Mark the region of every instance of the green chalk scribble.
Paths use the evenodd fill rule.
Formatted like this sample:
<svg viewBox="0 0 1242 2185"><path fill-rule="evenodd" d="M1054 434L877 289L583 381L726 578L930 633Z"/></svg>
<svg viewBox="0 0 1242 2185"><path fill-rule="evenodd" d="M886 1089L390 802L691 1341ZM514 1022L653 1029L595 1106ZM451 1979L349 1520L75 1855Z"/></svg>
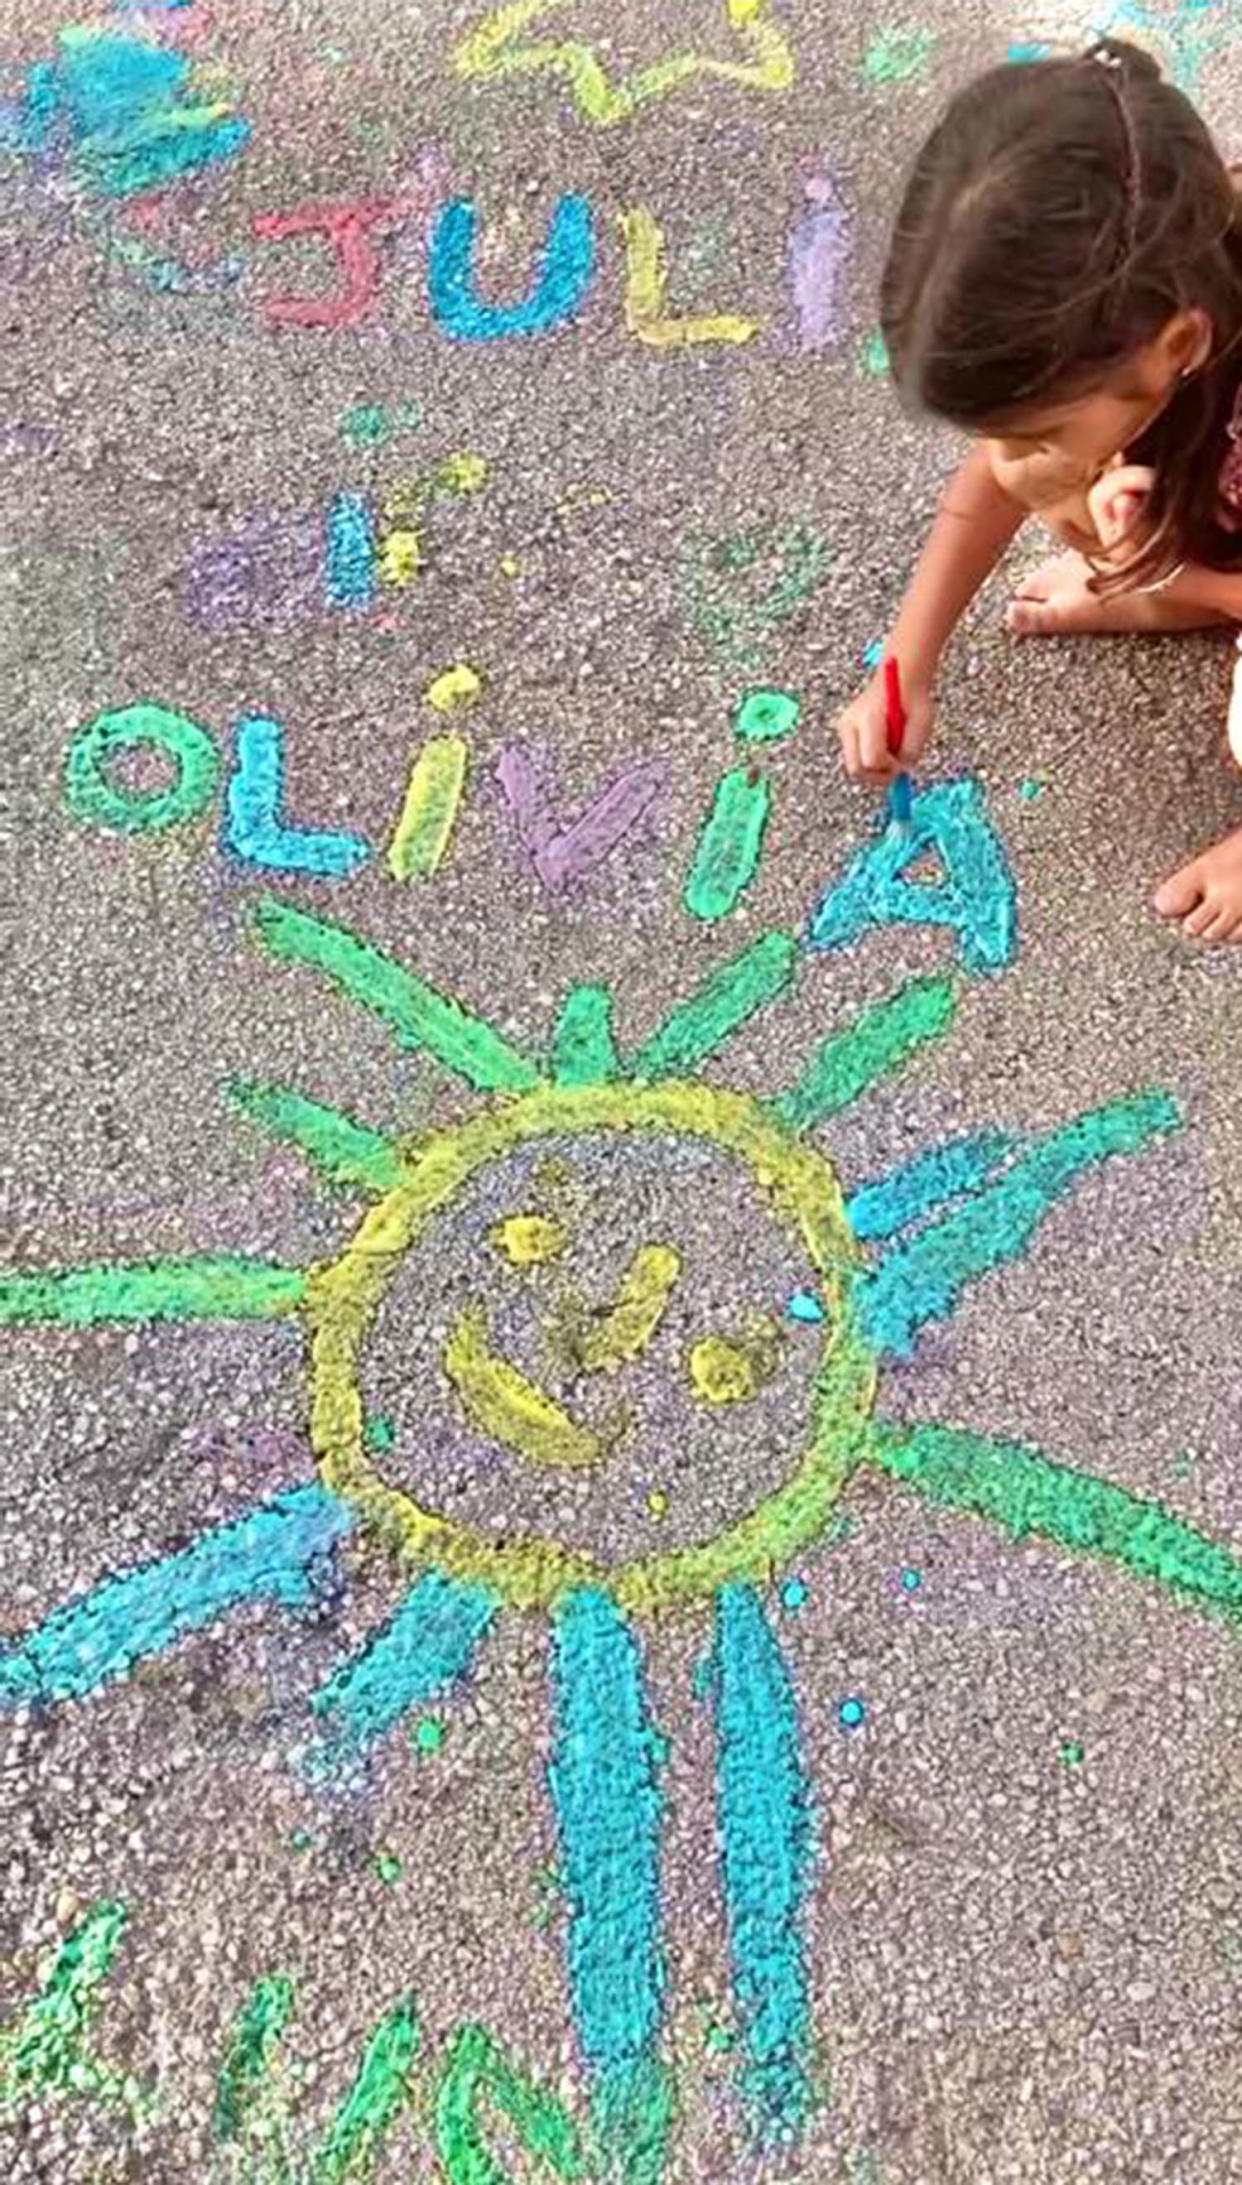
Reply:
<svg viewBox="0 0 1242 2185"><path fill-rule="evenodd" d="M266 2110L263 2128L256 2135L270 2144L273 2135L270 2097L280 2046L294 2010L294 1986L288 1976L274 1975L257 1980L235 2026L218 2075L212 2123L215 2138L226 2144L238 2141L249 2125L253 2133L261 2108Z"/></svg>
<svg viewBox="0 0 1242 2185"><path fill-rule="evenodd" d="M934 33L921 28L913 30L892 29L881 32L872 40L864 55L862 72L866 82L874 87L908 82L924 73L936 41Z"/></svg>
<svg viewBox="0 0 1242 2185"><path fill-rule="evenodd" d="M474 2024L459 2028L441 2068L435 2103L436 2150L451 2185L511 2185L509 2174L485 2146L481 2110L484 2100L507 2120L524 2151L535 2157L559 2180L584 2180L586 2173L578 2135L562 2103L511 2062L485 2029Z"/></svg>
<svg viewBox="0 0 1242 2185"><path fill-rule="evenodd" d="M764 646L778 628L808 599L826 572L831 556L826 542L808 524L767 522L713 538L699 534L691 537L683 552L683 584L691 620L730 668L749 672L759 667Z"/></svg>
<svg viewBox="0 0 1242 2185"><path fill-rule="evenodd" d="M89 2053L88 2042L100 1999L99 1992L110 1971L128 1920L124 1906L107 1900L94 1907L62 1944L38 1995L0 2035L0 2112L72 2095L86 2098L106 2107L123 2109L137 2123L154 2108L153 2096L132 2075L115 2071Z"/></svg>
<svg viewBox="0 0 1242 2185"><path fill-rule="evenodd" d="M215 2173L253 2185L370 2185L387 2136L411 2096L410 2074L420 2042L418 2022L411 1997L402 1997L375 2026L351 2084L317 2150L298 2150L292 2101L282 2064L283 2041L294 2011L294 1988L287 1976L275 1975L257 1981L235 2027L218 2080L212 2127L218 2151Z"/></svg>

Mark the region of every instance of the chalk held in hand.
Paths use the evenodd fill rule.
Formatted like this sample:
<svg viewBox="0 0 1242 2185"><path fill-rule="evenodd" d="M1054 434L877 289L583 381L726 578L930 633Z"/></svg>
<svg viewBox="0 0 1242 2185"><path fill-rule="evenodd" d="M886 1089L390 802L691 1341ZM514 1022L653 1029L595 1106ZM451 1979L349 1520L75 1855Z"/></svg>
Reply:
<svg viewBox="0 0 1242 2185"><path fill-rule="evenodd" d="M887 740L889 755L900 755L907 722L901 695L899 667L896 659L890 656L884 662ZM888 795L889 821L905 833L910 830L912 790L908 774L900 771L893 780Z"/></svg>
<svg viewBox="0 0 1242 2185"><path fill-rule="evenodd" d="M1230 751L1238 766L1242 768L1242 637L1237 642L1237 658L1235 662L1227 722L1227 738Z"/></svg>

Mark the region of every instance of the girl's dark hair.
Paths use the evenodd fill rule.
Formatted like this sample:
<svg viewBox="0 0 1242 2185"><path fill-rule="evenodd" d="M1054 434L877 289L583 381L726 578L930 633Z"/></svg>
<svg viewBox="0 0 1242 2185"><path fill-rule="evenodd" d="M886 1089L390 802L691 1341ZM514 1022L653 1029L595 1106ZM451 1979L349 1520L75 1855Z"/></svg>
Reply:
<svg viewBox="0 0 1242 2185"><path fill-rule="evenodd" d="M897 385L907 401L969 429L998 431L1035 407L1073 400L1111 377L1182 308L1199 307L1211 321L1214 337L1208 361L1178 384L1170 403L1128 455L1155 468L1156 482L1148 509L1155 531L1120 574L1096 580L1102 590L1156 581L1185 558L1227 567L1242 558L1242 534L1233 537L1216 523L1218 480L1242 364L1242 213L1232 179L1195 109L1143 51L1109 38L1084 55L1007 64L989 70L955 97L917 157L891 242L881 288L881 325Z"/></svg>

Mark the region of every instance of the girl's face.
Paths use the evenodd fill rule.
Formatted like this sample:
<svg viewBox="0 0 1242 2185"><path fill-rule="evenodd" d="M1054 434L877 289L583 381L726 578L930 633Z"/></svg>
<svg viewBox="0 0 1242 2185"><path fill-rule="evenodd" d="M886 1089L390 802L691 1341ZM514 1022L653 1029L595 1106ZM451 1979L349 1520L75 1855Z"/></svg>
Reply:
<svg viewBox="0 0 1242 2185"><path fill-rule="evenodd" d="M1090 483L1142 435L1170 401L1180 375L1203 362L1211 349L1211 326L1204 312L1189 310L1176 314L1152 341L1134 353L1107 381L1073 399L1013 413L986 435L1005 463L1036 466L1063 480Z"/></svg>

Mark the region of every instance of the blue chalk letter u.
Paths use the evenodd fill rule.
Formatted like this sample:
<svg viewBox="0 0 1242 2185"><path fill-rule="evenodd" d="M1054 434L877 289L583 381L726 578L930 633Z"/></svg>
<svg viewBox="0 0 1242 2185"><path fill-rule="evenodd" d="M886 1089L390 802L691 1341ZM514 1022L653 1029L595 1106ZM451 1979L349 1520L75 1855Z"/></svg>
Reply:
<svg viewBox="0 0 1242 2185"><path fill-rule="evenodd" d="M438 326L453 339L477 342L541 333L572 317L590 285L594 266L593 219L589 203L583 196L563 195L555 207L545 247L539 259L532 288L519 303L503 306L480 302L474 291L472 269L477 221L477 207L468 199L453 199L441 209L433 228L429 258L429 291L431 311Z"/></svg>

